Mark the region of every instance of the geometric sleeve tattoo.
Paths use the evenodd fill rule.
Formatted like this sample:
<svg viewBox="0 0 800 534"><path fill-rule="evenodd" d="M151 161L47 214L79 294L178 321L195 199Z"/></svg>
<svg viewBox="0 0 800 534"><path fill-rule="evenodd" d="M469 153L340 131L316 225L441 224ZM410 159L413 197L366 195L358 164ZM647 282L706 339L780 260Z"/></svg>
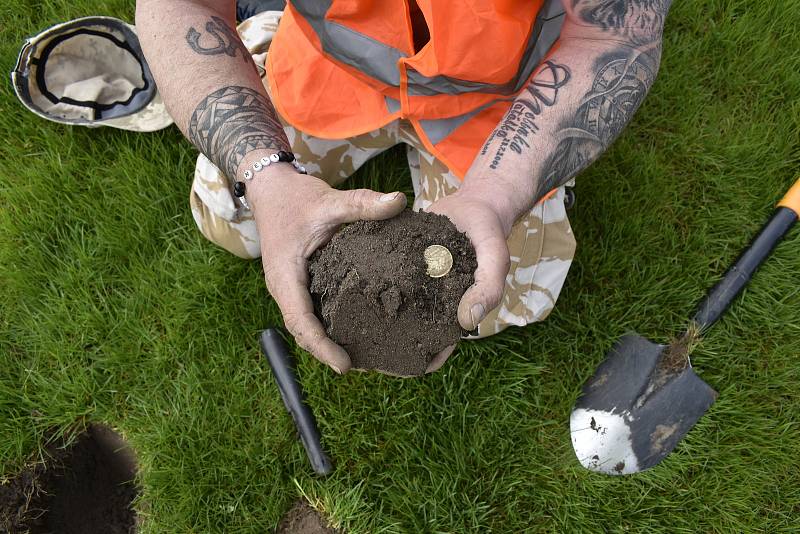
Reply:
<svg viewBox="0 0 800 534"><path fill-rule="evenodd" d="M290 151L289 144L282 126L269 99L260 92L244 86L227 86L213 92L203 99L195 109L189 121L188 132L190 141L218 167L229 179L234 180L237 168L244 157L253 150L266 149ZM210 37L204 39L213 46L202 46L200 42L203 35L192 26L188 31L186 37L187 44L195 53L203 55L224 55L234 58L239 53L246 63L253 65L250 55L235 31L224 20L212 16L205 28Z"/></svg>
<svg viewBox="0 0 800 534"><path fill-rule="evenodd" d="M233 180L240 163L249 152L259 149L268 149L290 151L288 140L271 103L264 95L250 88L239 86L228 86L213 92L200 102L190 118L188 129L190 141L203 153L229 178Z"/></svg>

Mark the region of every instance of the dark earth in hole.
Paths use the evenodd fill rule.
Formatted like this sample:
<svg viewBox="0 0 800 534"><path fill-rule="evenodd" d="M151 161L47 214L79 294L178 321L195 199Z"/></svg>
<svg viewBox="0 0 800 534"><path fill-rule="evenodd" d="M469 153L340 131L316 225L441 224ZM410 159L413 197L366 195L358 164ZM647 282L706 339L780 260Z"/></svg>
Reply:
<svg viewBox="0 0 800 534"><path fill-rule="evenodd" d="M107 427L93 424L68 448L48 447L51 458L46 462L29 467L0 487L0 532L42 534L130 534L136 532L136 515L131 505L139 491L133 482L136 470L134 457L120 436Z"/></svg>
<svg viewBox="0 0 800 534"><path fill-rule="evenodd" d="M282 519L276 531L276 534L342 534L341 530L335 529L328 526L326 519L322 516L304 500L298 500Z"/></svg>
<svg viewBox="0 0 800 534"><path fill-rule="evenodd" d="M445 216L407 210L394 218L383 221L360 221L349 225L335 235L327 245L313 254L309 261L310 287L316 313L321 320L329 337L345 349L351 357L354 369L372 369L399 376L422 376L435 354L456 343L464 333L457 321L457 308L462 295L473 282L477 264L474 250L468 238ZM426 274L427 265L424 259L424 249L433 244L444 245L453 255L453 269L442 278L432 278Z"/></svg>

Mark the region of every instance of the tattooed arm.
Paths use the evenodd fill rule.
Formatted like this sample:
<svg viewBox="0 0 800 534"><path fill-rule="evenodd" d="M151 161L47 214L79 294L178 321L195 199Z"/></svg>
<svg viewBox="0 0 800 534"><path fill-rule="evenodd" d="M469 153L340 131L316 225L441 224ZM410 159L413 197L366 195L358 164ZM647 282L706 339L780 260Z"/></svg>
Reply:
<svg viewBox="0 0 800 534"><path fill-rule="evenodd" d="M236 176L249 152L255 149L265 152L289 149L289 143L264 89L255 65L233 26L234 2L221 2L138 0L136 17L137 28L145 55L158 84L159 91L176 124L192 143L212 161L229 178Z"/></svg>
<svg viewBox="0 0 800 534"><path fill-rule="evenodd" d="M656 76L660 61L662 28L672 0L563 0L567 13L558 47L539 68L487 141L469 171L459 192L433 205L430 210L448 215L473 240L478 256L476 283L464 296L459 307L459 320L464 328L473 328L487 311L499 304L508 268L508 253L505 242L514 221L552 189L565 183L597 159L620 134L644 99Z"/></svg>
<svg viewBox="0 0 800 534"><path fill-rule="evenodd" d="M241 176L245 168L265 156L280 150L290 150L288 141L250 55L239 38L234 26L235 1L231 0L138 0L135 21L142 47L163 99L175 122L188 139L231 180ZM361 219L384 219L395 215L405 207L405 197L398 193L384 195L370 190L340 191L331 188L322 180L297 173L291 165L279 162L263 170L247 185L247 197L253 208L259 235L267 287L281 309L286 326L300 345L340 373L350 369L350 359L344 350L327 338L321 325L314 315L308 285L306 260L343 223Z"/></svg>

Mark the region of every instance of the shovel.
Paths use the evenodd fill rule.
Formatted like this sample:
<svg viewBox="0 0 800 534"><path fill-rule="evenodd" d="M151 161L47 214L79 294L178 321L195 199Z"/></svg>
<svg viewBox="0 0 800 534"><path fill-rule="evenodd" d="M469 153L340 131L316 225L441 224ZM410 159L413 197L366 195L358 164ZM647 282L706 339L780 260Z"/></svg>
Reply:
<svg viewBox="0 0 800 534"><path fill-rule="evenodd" d="M683 437L716 400L717 392L696 375L690 364L689 353L702 334L719 319L749 281L755 272L797 220L800 213L800 179L798 179L778 205L772 216L733 265L700 303L685 334L668 346L654 343L635 333L625 335L616 343L590 380L586 383L570 417L570 432L574 451L581 464L589 470L614 475L637 473L654 466L672 451Z"/></svg>

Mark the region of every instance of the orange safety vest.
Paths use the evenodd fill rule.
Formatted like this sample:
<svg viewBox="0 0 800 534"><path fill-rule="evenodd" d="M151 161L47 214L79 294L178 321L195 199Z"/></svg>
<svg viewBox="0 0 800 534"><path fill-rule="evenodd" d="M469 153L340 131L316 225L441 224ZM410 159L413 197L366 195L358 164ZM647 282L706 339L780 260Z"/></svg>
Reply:
<svg viewBox="0 0 800 534"><path fill-rule="evenodd" d="M564 18L562 0L416 0L431 34L428 42L415 54L409 3L405 0L291 0L271 45L266 66L273 102L281 116L299 130L319 138L342 139L372 131L403 117L412 124L425 147L462 179L480 148L558 38Z"/></svg>

